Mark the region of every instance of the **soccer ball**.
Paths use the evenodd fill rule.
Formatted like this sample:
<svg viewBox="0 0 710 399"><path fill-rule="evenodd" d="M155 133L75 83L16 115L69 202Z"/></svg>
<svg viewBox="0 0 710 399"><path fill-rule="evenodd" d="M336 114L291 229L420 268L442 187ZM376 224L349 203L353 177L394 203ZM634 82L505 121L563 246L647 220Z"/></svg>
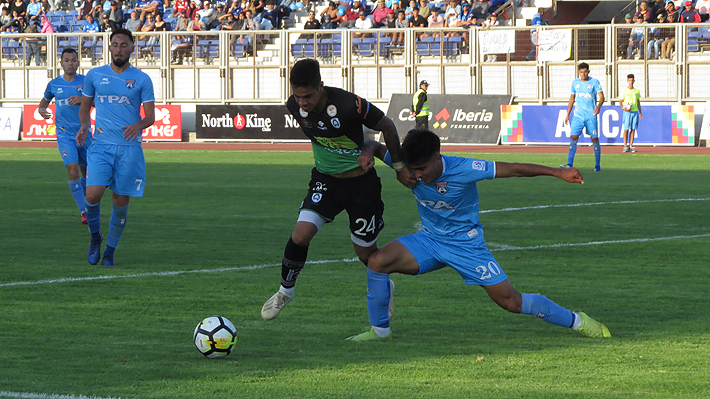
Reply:
<svg viewBox="0 0 710 399"><path fill-rule="evenodd" d="M628 102L627 102L623 103L623 105L624 109L629 110L632 108L633 104Z"/></svg>
<svg viewBox="0 0 710 399"><path fill-rule="evenodd" d="M199 323L195 329L194 334L194 343L198 350L207 358L219 358L226 357L237 342L237 336L235 326L227 319L220 316L212 316L206 318Z"/></svg>

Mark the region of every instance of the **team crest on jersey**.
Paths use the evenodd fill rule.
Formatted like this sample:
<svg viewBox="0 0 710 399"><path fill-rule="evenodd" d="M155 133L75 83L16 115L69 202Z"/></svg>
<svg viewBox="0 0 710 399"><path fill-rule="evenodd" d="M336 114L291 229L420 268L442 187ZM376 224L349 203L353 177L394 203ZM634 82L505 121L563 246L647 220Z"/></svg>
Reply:
<svg viewBox="0 0 710 399"><path fill-rule="evenodd" d="M76 85L76 91L79 93L83 93L83 86L85 85L81 84L83 85Z"/></svg>
<svg viewBox="0 0 710 399"><path fill-rule="evenodd" d="M449 189L447 185L449 183L445 182L440 182L436 183L436 190L439 194L444 195L449 191Z"/></svg>
<svg viewBox="0 0 710 399"><path fill-rule="evenodd" d="M131 80L127 79L126 82L126 87L127 89L131 89L135 87L135 80Z"/></svg>
<svg viewBox="0 0 710 399"><path fill-rule="evenodd" d="M62 152L62 157L65 158L67 157L67 152L68 151L64 150Z"/></svg>
<svg viewBox="0 0 710 399"><path fill-rule="evenodd" d="M313 128L313 125L308 120L304 119L301 120L301 125L306 128Z"/></svg>
<svg viewBox="0 0 710 399"><path fill-rule="evenodd" d="M319 203L322 198L322 194L320 193L314 193L311 198L312 202L315 203Z"/></svg>
<svg viewBox="0 0 710 399"><path fill-rule="evenodd" d="M339 129L341 125L339 119L337 118L332 118L331 121L332 126L337 129L338 127Z"/></svg>
<svg viewBox="0 0 710 399"><path fill-rule="evenodd" d="M335 105L332 104L328 106L326 111L327 111L328 116L333 117L337 114L337 109Z"/></svg>
<svg viewBox="0 0 710 399"><path fill-rule="evenodd" d="M303 109L299 108L299 114L304 118L308 116L308 112L304 111Z"/></svg>
<svg viewBox="0 0 710 399"><path fill-rule="evenodd" d="M587 90L591 90L592 86L591 84L587 84Z"/></svg>
<svg viewBox="0 0 710 399"><path fill-rule="evenodd" d="M472 164L472 169L477 170L485 170L485 163L481 161L473 161Z"/></svg>

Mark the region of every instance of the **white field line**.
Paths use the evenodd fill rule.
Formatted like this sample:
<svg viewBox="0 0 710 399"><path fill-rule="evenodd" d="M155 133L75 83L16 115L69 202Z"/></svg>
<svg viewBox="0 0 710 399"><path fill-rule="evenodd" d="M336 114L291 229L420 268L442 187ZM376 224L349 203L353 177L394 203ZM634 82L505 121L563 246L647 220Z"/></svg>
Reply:
<svg viewBox="0 0 710 399"><path fill-rule="evenodd" d="M112 397L98 397L94 396L74 395L41 394L36 393L16 392L0 391L0 398L8 398L31 399L121 399L120 397L116 398Z"/></svg>
<svg viewBox="0 0 710 399"><path fill-rule="evenodd" d="M109 275L89 277L52 279L46 280L3 283L0 287L29 286L59 283L118 279L123 278L129 278L163 276L170 276L193 273L212 273L247 270L253 270L280 266L280 264L263 264L250 266L210 269L204 269L131 274L125 275ZM501 244L487 243L494 251L520 250L532 250L548 248L557 248L612 244L639 242L643 242L710 237L710 233L696 235L630 239L624 240L596 241L577 243L565 243L523 247L518 247ZM708 201L710 198L683 198L675 199L601 202L578 204L566 204L533 206L529 207L496 209L480 211L482 213L504 212L537 209L589 206L611 205L620 204L655 203L697 201ZM306 264L321 264L355 262L358 258L310 261Z"/></svg>

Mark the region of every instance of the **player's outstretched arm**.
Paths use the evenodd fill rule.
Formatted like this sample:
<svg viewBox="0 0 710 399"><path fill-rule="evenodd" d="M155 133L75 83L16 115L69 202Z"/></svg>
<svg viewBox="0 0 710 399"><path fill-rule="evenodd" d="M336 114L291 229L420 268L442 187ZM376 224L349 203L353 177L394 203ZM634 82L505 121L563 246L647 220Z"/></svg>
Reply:
<svg viewBox="0 0 710 399"><path fill-rule="evenodd" d="M416 182L410 170L404 166L401 160L400 153L400 143L395 124L390 118L385 117L375 126L375 130L378 130L382 132L385 140L386 147L389 152L392 161L393 167L397 173L397 178L400 183L409 188L413 188Z"/></svg>
<svg viewBox="0 0 710 399"><path fill-rule="evenodd" d="M545 166L536 164L516 163L496 162L496 178L517 177L530 177L547 175L557 177L570 183L574 183L585 184L579 171L575 168L552 168Z"/></svg>

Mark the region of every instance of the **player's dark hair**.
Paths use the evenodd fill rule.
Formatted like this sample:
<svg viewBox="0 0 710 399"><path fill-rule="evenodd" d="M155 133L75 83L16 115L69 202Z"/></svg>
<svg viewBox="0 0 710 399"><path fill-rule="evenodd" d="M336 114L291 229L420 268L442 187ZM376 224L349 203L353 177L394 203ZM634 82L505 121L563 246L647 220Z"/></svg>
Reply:
<svg viewBox="0 0 710 399"><path fill-rule="evenodd" d="M635 78L634 74L628 74L627 77L627 79L631 78L634 79L635 79Z"/></svg>
<svg viewBox="0 0 710 399"><path fill-rule="evenodd" d="M303 87L318 88L321 82L320 66L318 61L314 59L302 59L295 63L290 72L290 82L293 87Z"/></svg>
<svg viewBox="0 0 710 399"><path fill-rule="evenodd" d="M434 155L440 151L440 141L439 136L429 130L419 129L412 129L407 134L402 144L401 157L406 164L413 165L420 165L425 163L431 159Z"/></svg>
<svg viewBox="0 0 710 399"><path fill-rule="evenodd" d="M64 48L61 54L60 58L63 58L64 55L68 53L77 55L77 59L78 58L77 51L73 48Z"/></svg>
<svg viewBox="0 0 710 399"><path fill-rule="evenodd" d="M123 28L119 28L111 32L110 39L111 42L115 36L121 34L119 35L124 35L128 37L131 42L131 43L135 43L134 38L131 31L127 29Z"/></svg>
<svg viewBox="0 0 710 399"><path fill-rule="evenodd" d="M578 66L578 70L585 69L589 69L589 65L585 62L581 62Z"/></svg>

